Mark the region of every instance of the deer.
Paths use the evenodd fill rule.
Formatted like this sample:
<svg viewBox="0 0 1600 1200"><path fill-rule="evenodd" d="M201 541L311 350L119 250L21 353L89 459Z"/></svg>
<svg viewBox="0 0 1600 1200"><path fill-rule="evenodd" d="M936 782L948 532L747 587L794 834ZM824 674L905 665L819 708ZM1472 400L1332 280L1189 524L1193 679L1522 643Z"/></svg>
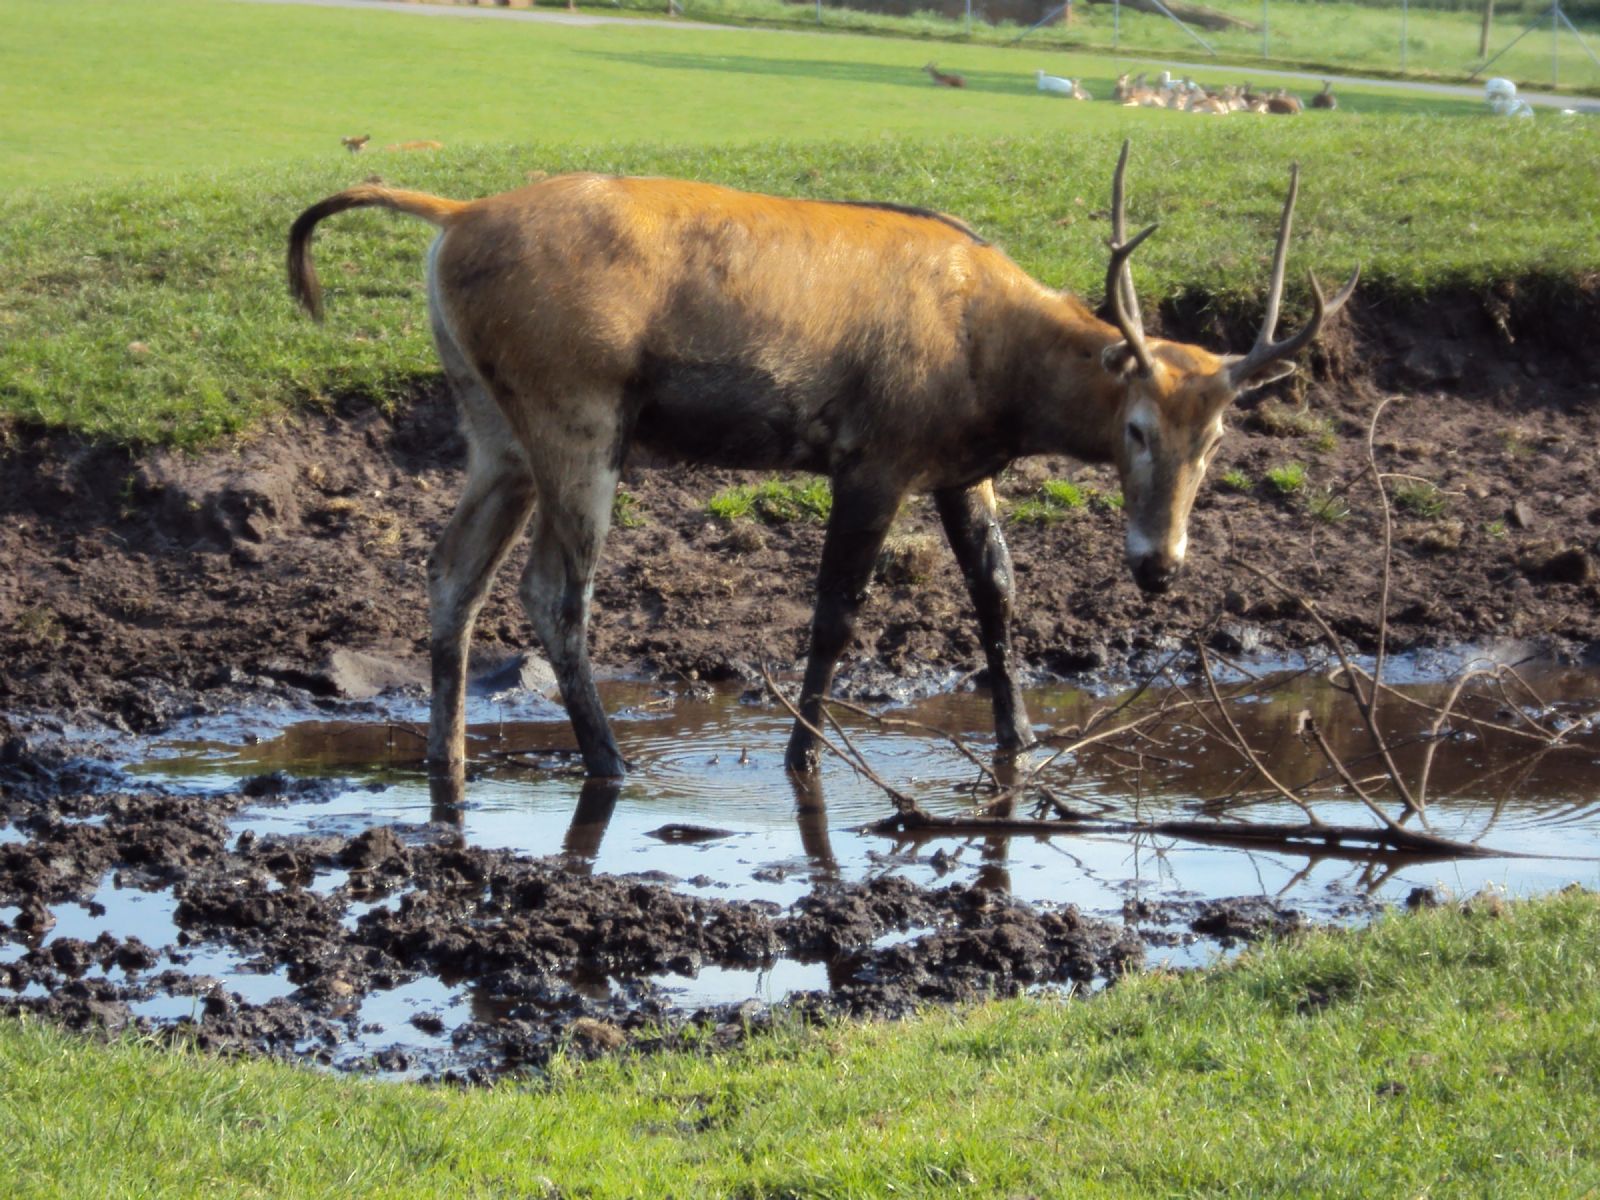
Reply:
<svg viewBox="0 0 1600 1200"><path fill-rule="evenodd" d="M1280 88L1267 97L1265 111L1270 114L1281 115L1299 115L1302 111L1302 104L1299 98Z"/></svg>
<svg viewBox="0 0 1600 1200"><path fill-rule="evenodd" d="M372 135L365 135L341 137L341 144L352 154L363 152Z"/></svg>
<svg viewBox="0 0 1600 1200"><path fill-rule="evenodd" d="M1312 108L1327 110L1336 110L1338 106L1338 99L1332 92L1331 80L1325 80L1322 91L1313 96L1310 103Z"/></svg>
<svg viewBox="0 0 1600 1200"><path fill-rule="evenodd" d="M290 294L314 320L323 320L322 292L309 249L318 223L343 211L374 206L425 220L440 230L427 255L427 301L439 359L458 402L469 453L465 488L428 561L432 695L427 757L436 782L464 777L466 667L472 627L496 572L525 529L532 532L519 598L551 661L588 776L615 779L627 770L594 683L587 647L594 576L629 453L750 470L803 470L827 475L832 487L798 712L784 761L799 776L817 771L822 707L867 595L880 548L905 497L930 493L977 614L1000 753L1036 744L1012 661L1013 571L992 480L1018 457L1053 453L1116 466L1125 500L1124 560L1136 586L1153 596L1169 592L1186 559L1189 514L1235 398L1293 372L1291 360L1351 297L1361 269L1329 300L1311 275L1312 314L1298 333L1276 336L1300 168L1291 167L1260 333L1244 355L1146 336L1128 259L1158 226L1125 236L1126 141L1114 170L1104 320L1073 294L1039 282L955 216L900 204L780 198L682 180L567 174L470 202L382 186L356 186L314 203L292 222L286 251Z"/></svg>
<svg viewBox="0 0 1600 1200"><path fill-rule="evenodd" d="M953 88L963 88L967 85L964 77L956 73L946 73L939 70L931 60L923 69L930 75L936 85Z"/></svg>

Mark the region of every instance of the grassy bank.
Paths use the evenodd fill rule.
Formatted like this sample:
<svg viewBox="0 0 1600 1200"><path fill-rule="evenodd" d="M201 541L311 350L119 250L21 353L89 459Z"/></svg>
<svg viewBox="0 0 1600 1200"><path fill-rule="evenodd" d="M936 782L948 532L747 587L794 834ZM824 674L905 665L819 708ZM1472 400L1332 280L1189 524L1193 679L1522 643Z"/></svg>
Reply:
<svg viewBox="0 0 1600 1200"><path fill-rule="evenodd" d="M13 1197L154 1195L658 1197L1099 1196L1581 1197L1600 1187L1600 900L1572 891L1535 901L1389 919L1358 935L1312 935L1198 975L1138 977L1088 1002L1021 1001L934 1013L901 1025L784 1030L730 1054L675 1054L559 1066L546 1081L474 1092L360 1083L259 1063L228 1063L126 1043L107 1048L16 1021L0 1023L0 1177Z"/></svg>
<svg viewBox="0 0 1600 1200"><path fill-rule="evenodd" d="M423 253L432 232L422 223L382 214L350 213L325 225L315 252L328 286L328 324L318 328L298 314L286 296L281 259L288 223L309 202L363 178L371 167L338 157L331 164L193 176L173 182L41 189L0 203L0 417L116 442L197 445L215 442L287 408L349 395L383 403L435 367L422 294ZM1304 180L1292 274L1314 267L1329 282L1361 262L1368 288L1408 292L1525 276L1570 279L1600 267L1600 218L1588 202L1585 182L1600 173L1600 145L1583 130L1553 124L1511 129L1488 121L1351 119L1337 123L1185 125L1150 119L1133 128L1130 219L1163 223L1136 260L1139 286L1148 305L1183 288L1225 298L1259 296L1289 160L1303 162ZM530 170L586 169L683 175L794 195L886 199L956 211L1036 274L1096 298L1104 283L1104 209L1119 133L812 146L774 143L738 149L570 148L464 148L384 165L390 182L461 197L518 186ZM1507 190L1501 155L1515 155L1520 183Z"/></svg>

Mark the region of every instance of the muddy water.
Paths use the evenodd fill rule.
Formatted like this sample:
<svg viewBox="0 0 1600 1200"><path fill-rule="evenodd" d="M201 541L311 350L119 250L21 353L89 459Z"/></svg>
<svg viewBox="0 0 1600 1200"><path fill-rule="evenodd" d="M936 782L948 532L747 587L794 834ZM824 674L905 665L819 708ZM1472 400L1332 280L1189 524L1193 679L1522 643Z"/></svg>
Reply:
<svg viewBox="0 0 1600 1200"><path fill-rule="evenodd" d="M1237 848L1149 835L950 837L919 842L862 831L891 810L879 787L832 759L815 787L799 786L781 767L790 722L783 710L737 690L617 683L604 687L623 751L636 769L619 791L586 787L573 766L570 731L560 710L538 696L475 703L471 752L480 766L460 807L435 808L421 766L420 705L394 704L381 720L288 722L267 714L243 714L193 727L154 745L134 772L175 789L232 791L267 772L336 783L239 810L228 835L351 837L375 826L398 826L409 840L453 830L472 846L561 859L569 872L640 876L707 899L764 901L784 910L823 883L896 876L927 888L958 884L1007 893L1041 908L1067 906L1140 926L1154 962L1201 963L1218 953L1218 943L1193 932L1205 900L1253 896L1313 919L1356 920L1423 887L1467 895L1489 885L1518 893L1600 882L1600 671L1549 667L1523 669L1526 688L1482 694L1470 711L1492 725L1571 727L1562 749L1533 754L1533 744L1461 718L1445 728L1433 754L1428 817L1433 832L1503 852L1491 858L1426 860ZM1248 765L1206 733L1204 721L1183 718L1153 729L1141 756L1102 754L1051 767L1044 776L1077 807L1129 819L1218 817L1297 822L1299 810L1262 790ZM1278 780L1292 788L1326 775L1326 761L1294 732L1307 711L1358 777L1376 770L1358 715L1318 671L1258 672L1227 677L1228 714ZM267 1004L296 992L285 970L224 946L191 941L179 931L172 892L121 887L109 875L89 904L59 904L45 941L135 934L163 954L160 965L211 978L246 1004ZM404 1044L413 1062L448 1062L452 1037L465 1023L494 1021L498 1005L465 982L426 976L363 994L334 1062L356 1063L380 1048ZM880 775L936 813L960 813L972 802L981 773L946 739L841 713L852 741ZM571 978L566 985L599 1002L637 985L683 1010L830 988L830 964L779 959L756 969L705 966L643 979ZM934 726L985 750L990 718L985 695L960 691L892 709L892 717ZM1029 710L1041 731L1077 724L1118 698L1053 687L1029 694ZM1385 723L1402 769L1416 775L1432 715L1393 700ZM344 900L346 929L375 909L404 904L407 889L376 899L358 898L344 869L320 869L305 887ZM202 1003L193 996L157 993L131 1006L135 1015L166 1022L196 1015ZM1391 673L1407 696L1438 703L1445 693L1423 664L1400 662ZM1314 802L1324 822L1371 825L1361 804L1329 793ZM915 927L885 935L876 948L927 933ZM0 964L18 959L22 945L0 941ZM16 921L18 910L0 908L0 925ZM3 828L0 843L21 840L18 830Z"/></svg>
<svg viewBox="0 0 1600 1200"><path fill-rule="evenodd" d="M515 707L479 706L471 750L483 764L460 811L434 811L423 774L417 724L315 721L219 741L172 741L138 769L169 781L224 787L269 770L349 779L337 796L246 813L237 825L261 833L357 833L373 824L451 822L475 845L564 857L576 871L670 875L686 890L788 905L821 881L894 871L920 883L977 882L1034 903L1072 903L1092 912L1120 913L1126 902L1264 894L1319 915L1331 915L1359 898L1403 899L1413 887L1440 886L1461 894L1492 884L1520 892L1600 880L1600 857L1600 739L1588 715L1600 705L1600 672L1546 666L1521 672L1533 694L1495 695L1475 710L1500 724L1524 723L1507 702L1557 725L1578 723L1569 748L1533 755L1531 743L1459 723L1434 755L1428 824L1441 835L1506 851L1507 858L1404 863L1243 850L1144 836L1014 837L899 841L858 828L891 812L881 789L837 760L827 762L817 789L800 788L781 766L790 720L779 707L751 702L737 691L616 683L605 688L621 746L635 770L616 796L584 788L572 765L570 730L558 711L533 721ZM1286 822L1301 818L1296 808L1271 796L1220 803L1251 780L1243 761L1194 730L1166 728L1145 762L1098 761L1075 771L1070 791L1116 816L1149 819L1211 815ZM1276 777L1291 788L1327 774L1321 754L1294 734L1299 713L1310 710L1341 756L1368 775L1376 769L1359 716L1318 672L1279 672L1228 681L1231 717ZM841 713L852 740L882 778L915 795L933 812L960 813L970 802L980 774L953 746L920 731L887 728ZM985 694L963 691L896 708L890 715L935 726L983 748L991 719ZM1078 724L1109 700L1068 687L1032 691L1028 709L1041 729ZM1394 703L1385 724L1403 769L1414 774L1426 742L1409 742L1433 717ZM1366 809L1351 799L1321 798L1315 808L1325 822L1371 825ZM718 979L682 982L686 998L729 998ZM1446 687L1413 680L1402 691L1421 700L1442 702ZM1390 677L1417 673L1402 662Z"/></svg>

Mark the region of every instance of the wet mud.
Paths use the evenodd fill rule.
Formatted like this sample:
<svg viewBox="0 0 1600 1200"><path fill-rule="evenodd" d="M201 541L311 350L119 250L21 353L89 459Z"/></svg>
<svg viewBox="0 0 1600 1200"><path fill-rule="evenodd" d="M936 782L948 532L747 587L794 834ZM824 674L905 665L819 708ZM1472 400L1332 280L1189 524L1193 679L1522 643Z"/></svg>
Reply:
<svg viewBox="0 0 1600 1200"><path fill-rule="evenodd" d="M268 775L221 795L147 789L104 763L126 760L128 738L233 709L385 713L375 697L426 696L425 560L460 487L462 447L442 385L426 380L393 415L358 407L290 421L239 447L199 457L109 449L9 428L0 471L0 835L0 1008L35 1011L78 1029L148 1028L210 1048L474 1080L540 1063L560 1044L583 1052L674 1043L691 1027L727 1042L775 1017L761 1000L688 1010L657 982L665 974L758 969L779 960L819 965L827 986L798 990L780 1007L804 1015L899 1015L924 1004L1102 983L1141 963L1147 945L1203 937L1225 942L1293 931L1300 916L1254 898L1207 900L1110 921L965 884L929 888L893 878L820 883L792 906L685 894L657 878L575 873L570 863L468 845L443 822L345 836L238 834L229 818L327 785ZM1377 641L1383 517L1365 485L1367 419L1380 398L1398 396L1374 438L1381 469L1436 490L1395 511L1390 650L1512 640L1592 663L1600 654L1600 372L1586 348L1600 313L1596 288L1554 300L1511 287L1416 301L1361 299L1317 351L1310 377L1241 407L1193 516L1189 571L1171 597L1145 598L1122 567L1122 514L1093 504L1049 524L1008 524L1018 583L1015 647L1031 679L1114 680L1171 651L1197 629L1229 652L1293 652L1318 638L1297 605L1229 560L1259 564L1308 597L1354 649L1370 651ZM724 471L628 469L628 519L613 530L597 582L593 661L613 677L758 682L762 666L791 671L804 655L821 528L725 522L706 513L707 498L744 477ZM982 653L961 581L928 502L907 505L840 680L844 692L870 700L899 700L979 679ZM479 622L474 665L480 693L550 687L515 598L516 561L509 562ZM53 929L63 905L90 918L105 887L161 898L160 940L106 929L82 938ZM471 988L470 1015L414 1012L403 1031L379 1030L367 1000L433 980ZM1050 459L1023 461L997 483L1014 505L1054 477L1112 494L1111 472ZM1226 314L1177 301L1161 314L1168 334L1215 344L1238 340ZM1268 470L1304 463L1307 489L1281 495L1265 482ZM202 969L217 946L227 948L229 984ZM254 992L238 983L254 973L275 983Z"/></svg>
<svg viewBox="0 0 1600 1200"><path fill-rule="evenodd" d="M445 825L380 826L351 837L233 835L227 821L241 810L338 790L333 783L263 777L228 795L78 791L84 784L115 782L13 747L4 768L4 817L17 836L0 847L0 948L0 1011L35 1013L71 1028L112 1033L134 1027L213 1051L270 1055L365 1070L476 1080L542 1064L559 1046L580 1053L677 1044L687 1033L726 1046L776 1018L900 1017L928 1004L1012 995L1033 987L1094 987L1142 964L1145 946L1130 926L1085 916L1070 906L1044 911L977 887L926 888L893 876L819 885L792 906L683 895L656 878L575 873L568 863L468 845ZM776 1006L756 999L686 1010L656 978L772 966L780 958L825 966L828 988L790 993ZM77 905L94 917L104 888L171 893L173 940L153 946L137 935L51 936L61 905ZM471 1016L447 1018L442 1012L417 1012L394 1031L369 1022L362 1001L427 978L471 985ZM255 1003L195 966L193 951L201 945L229 951L235 975L282 975L285 994ZM173 1019L141 1015L153 999L190 999L190 1014Z"/></svg>

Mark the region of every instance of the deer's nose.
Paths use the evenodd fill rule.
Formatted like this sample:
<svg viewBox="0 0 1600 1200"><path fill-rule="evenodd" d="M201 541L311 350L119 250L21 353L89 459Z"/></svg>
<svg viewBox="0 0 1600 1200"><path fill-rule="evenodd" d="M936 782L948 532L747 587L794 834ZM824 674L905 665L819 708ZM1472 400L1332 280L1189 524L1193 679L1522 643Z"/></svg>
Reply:
<svg viewBox="0 0 1600 1200"><path fill-rule="evenodd" d="M1150 554L1137 559L1130 565L1135 581L1144 592L1151 594L1163 594L1169 591L1181 568L1181 562L1164 555Z"/></svg>

